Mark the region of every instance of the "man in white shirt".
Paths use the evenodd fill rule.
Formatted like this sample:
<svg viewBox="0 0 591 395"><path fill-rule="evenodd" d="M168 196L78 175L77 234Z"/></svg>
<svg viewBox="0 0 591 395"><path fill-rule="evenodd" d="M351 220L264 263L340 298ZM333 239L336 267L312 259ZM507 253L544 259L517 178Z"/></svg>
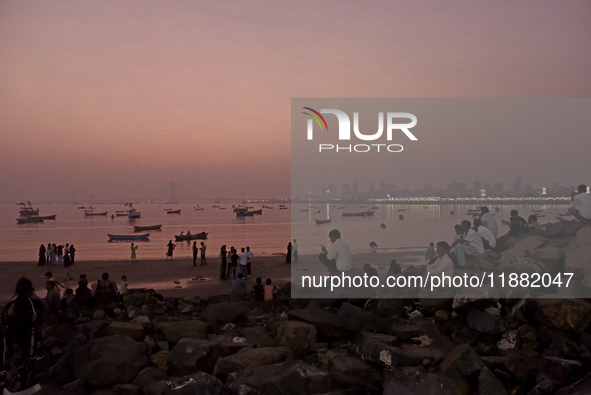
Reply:
<svg viewBox="0 0 591 395"><path fill-rule="evenodd" d="M474 228L482 240L484 246L484 250L489 250L496 247L496 239L494 235L487 227L483 226L481 220L475 218L474 223Z"/></svg>
<svg viewBox="0 0 591 395"><path fill-rule="evenodd" d="M329 237L332 244L332 247L329 253L324 245L321 246L322 252L319 256L320 261L332 272L346 272L352 268L351 262L352 260L352 255L349 246L341 240L341 236L338 230L335 229L329 232Z"/></svg>
<svg viewBox="0 0 591 395"><path fill-rule="evenodd" d="M498 235L498 225L496 221L495 215L490 213L488 207L484 206L482 207L481 208L481 214L480 214L478 219L480 219L482 223L483 226L487 228L491 231L495 238L495 240Z"/></svg>
<svg viewBox="0 0 591 395"><path fill-rule="evenodd" d="M426 268L427 272L431 273L431 275L439 275L443 273L448 276L453 276L453 263L451 259L448 254L450 247L448 243L444 241L439 241L436 246L436 252L438 256L437 260Z"/></svg>
<svg viewBox="0 0 591 395"><path fill-rule="evenodd" d="M241 248L241 254L239 255L240 261L239 263L241 272L242 273L244 278L248 278L247 267L247 261L248 255L244 248Z"/></svg>
<svg viewBox="0 0 591 395"><path fill-rule="evenodd" d="M476 231L472 229L470 221L464 220L461 224L462 233L459 239L454 242L450 248L456 247L456 255L459 267L466 266L466 260L465 255L467 255L478 258L484 251L484 246L482 240Z"/></svg>
<svg viewBox="0 0 591 395"><path fill-rule="evenodd" d="M569 213L573 215L576 219L582 222L591 222L591 195L587 194L587 186L583 184L577 186L578 192L574 190L571 194L571 206L568 210Z"/></svg>

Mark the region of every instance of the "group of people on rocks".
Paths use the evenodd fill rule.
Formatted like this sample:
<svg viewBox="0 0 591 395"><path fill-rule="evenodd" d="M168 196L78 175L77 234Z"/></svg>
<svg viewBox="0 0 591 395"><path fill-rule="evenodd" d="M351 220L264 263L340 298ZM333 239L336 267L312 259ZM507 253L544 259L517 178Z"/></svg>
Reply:
<svg viewBox="0 0 591 395"><path fill-rule="evenodd" d="M261 277L257 277L250 293L256 301L270 301L274 299L274 293L275 289L270 278L267 278L263 286ZM231 295L232 298L239 298L241 299L247 297L246 290L246 284L243 278L242 273L239 273L236 279L232 280Z"/></svg>

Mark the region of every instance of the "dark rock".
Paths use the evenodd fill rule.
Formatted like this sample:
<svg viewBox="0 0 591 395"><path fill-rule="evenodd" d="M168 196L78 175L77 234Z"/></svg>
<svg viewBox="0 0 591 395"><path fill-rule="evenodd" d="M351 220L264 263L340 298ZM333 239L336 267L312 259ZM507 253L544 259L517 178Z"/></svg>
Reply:
<svg viewBox="0 0 591 395"><path fill-rule="evenodd" d="M212 304L207 307L204 313L210 315L214 317L218 323L222 323L234 322L244 314L250 309L248 302L221 302L223 303Z"/></svg>
<svg viewBox="0 0 591 395"><path fill-rule="evenodd" d="M111 387L117 384L132 383L141 370L149 362L146 343L137 342L128 336L120 335L115 335L94 340L86 345L73 350L70 363L75 378L83 378L87 384L99 387Z"/></svg>
<svg viewBox="0 0 591 395"><path fill-rule="evenodd" d="M193 395L197 394L202 395L224 395L228 394L228 390L220 380L210 374L203 372L199 372L183 377L174 377L167 381L160 381L144 389L144 395Z"/></svg>
<svg viewBox="0 0 591 395"><path fill-rule="evenodd" d="M179 321L161 322L156 325L158 329L165 335L167 341L171 343L176 343L181 339L185 338L200 339L207 339L207 324L201 321L195 320L188 321Z"/></svg>
<svg viewBox="0 0 591 395"><path fill-rule="evenodd" d="M469 328L485 334L492 335L498 335L502 333L507 329L505 324L501 318L492 314L483 311L475 310L471 310L466 316L466 324Z"/></svg>
<svg viewBox="0 0 591 395"><path fill-rule="evenodd" d="M254 344L258 347L272 347L276 344L275 339L270 336L267 332L264 327L256 326L257 327L245 328L242 331L247 343Z"/></svg>
<svg viewBox="0 0 591 395"><path fill-rule="evenodd" d="M591 393L591 374L588 374L577 382L566 387L564 387L557 391L555 395L587 395Z"/></svg>
<svg viewBox="0 0 591 395"><path fill-rule="evenodd" d="M120 385L115 385L112 389L113 392L117 395L141 395L141 387L138 386L134 384L118 384Z"/></svg>
<svg viewBox="0 0 591 395"><path fill-rule="evenodd" d="M281 323L277 331L276 340L277 346L292 347L304 349L317 342L317 330L314 325L298 321L286 321L288 322Z"/></svg>
<svg viewBox="0 0 591 395"><path fill-rule="evenodd" d="M260 348L245 350L239 353L217 359L213 373L215 376L228 374L245 368L249 366L264 365L276 364L284 361L287 357L289 353L289 349L286 347L268 347L266 348Z"/></svg>
<svg viewBox="0 0 591 395"><path fill-rule="evenodd" d="M544 325L571 333L578 333L583 331L588 327L591 320L591 304L585 301L577 299L529 299L526 303L526 310L529 316L539 323Z"/></svg>
<svg viewBox="0 0 591 395"><path fill-rule="evenodd" d="M383 319L349 303L343 303L333 324L334 327L343 329L348 331L377 330L386 326Z"/></svg>
<svg viewBox="0 0 591 395"><path fill-rule="evenodd" d="M86 385L83 379L77 379L67 384L62 387L62 392L60 392L64 395L84 395L86 391Z"/></svg>
<svg viewBox="0 0 591 395"><path fill-rule="evenodd" d="M439 366L439 371L448 376L454 378L463 379L478 371L482 371L485 367L483 360L477 355L473 348L465 344L464 345L460 345L455 348L446 356Z"/></svg>
<svg viewBox="0 0 591 395"><path fill-rule="evenodd" d="M288 311L288 316L290 320L296 320L315 325L318 331L318 334L324 337L332 337L336 329L332 325L337 316L336 311L332 310L327 310L319 308L308 308Z"/></svg>
<svg viewBox="0 0 591 395"><path fill-rule="evenodd" d="M175 345L170 352L169 357L174 373L180 375L184 375L194 373L201 370L212 372L217 360L231 354L231 350L224 345L212 340L197 339L183 338Z"/></svg>
<svg viewBox="0 0 591 395"><path fill-rule="evenodd" d="M533 255L534 259L543 264L546 269L546 272L554 275L560 272L564 271L565 263L565 253L563 249L555 247L549 246L548 247L544 247L534 250Z"/></svg>
<svg viewBox="0 0 591 395"><path fill-rule="evenodd" d="M478 390L477 394L482 395L507 395L507 392L500 381L497 378L488 368L484 368L480 373L478 377Z"/></svg>
<svg viewBox="0 0 591 395"><path fill-rule="evenodd" d="M271 377L265 385L265 394L297 395L306 394L320 394L330 391L332 383L331 375L327 372L322 371L301 361L294 361L283 371Z"/></svg>
<svg viewBox="0 0 591 395"><path fill-rule="evenodd" d="M134 383L138 385L144 389L160 381L164 381L169 379L169 377L166 373L159 369L151 367L148 367L140 371L135 380Z"/></svg>
<svg viewBox="0 0 591 395"><path fill-rule="evenodd" d="M112 322L109 326L107 330L107 335L126 335L132 338L137 341L142 341L144 338L144 327L139 324L124 322Z"/></svg>
<svg viewBox="0 0 591 395"><path fill-rule="evenodd" d="M332 377L333 383L337 383L343 386L343 388L365 388L371 391L378 391L382 386L383 379L381 373L367 363L354 358L343 356L329 351L329 360L330 372Z"/></svg>
<svg viewBox="0 0 591 395"><path fill-rule="evenodd" d="M405 377L398 379L390 379L383 383L384 388L383 395L463 395L465 394L457 384L451 379L443 375L432 373L417 376Z"/></svg>
<svg viewBox="0 0 591 395"><path fill-rule="evenodd" d="M545 357L542 361L543 370L550 376L564 384L570 384L580 379L584 375L584 371L581 361L576 361L563 359L550 357Z"/></svg>

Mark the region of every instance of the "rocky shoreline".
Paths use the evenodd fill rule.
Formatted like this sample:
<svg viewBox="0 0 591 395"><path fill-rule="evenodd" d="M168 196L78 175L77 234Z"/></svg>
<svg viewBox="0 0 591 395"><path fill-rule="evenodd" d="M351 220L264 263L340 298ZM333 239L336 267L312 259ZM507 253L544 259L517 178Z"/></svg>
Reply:
<svg viewBox="0 0 591 395"><path fill-rule="evenodd" d="M579 395L591 393L591 305L587 299L533 299L530 294L517 298L464 298L459 292L451 299L412 298L390 299L291 299L291 283L277 289L277 298L270 302L232 300L226 294L205 298L166 298L149 289L133 289L120 304L100 305L84 311L75 321L46 327L43 332L44 356L36 365L37 376L43 387L41 394L97 395L232 394L328 394L465 395L478 394ZM504 241L504 248L479 260L498 269L507 265L557 265L575 273L580 287L585 287L591 255L591 228L567 220L547 227L544 235ZM556 248L551 262L539 250Z"/></svg>

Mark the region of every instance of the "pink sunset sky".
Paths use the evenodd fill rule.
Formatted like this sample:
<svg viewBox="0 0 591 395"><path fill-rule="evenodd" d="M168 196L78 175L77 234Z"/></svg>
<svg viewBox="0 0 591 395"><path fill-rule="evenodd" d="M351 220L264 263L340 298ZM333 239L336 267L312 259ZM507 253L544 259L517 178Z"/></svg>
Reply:
<svg viewBox="0 0 591 395"><path fill-rule="evenodd" d="M465 1L326 1L304 2L250 1L222 2L188 1L55 1L28 2L7 0L0 3L0 201L100 197L143 197L165 190L171 180L202 196L288 196L290 192L290 98L324 98L591 97L591 3L587 1L552 2L522 1L469 2ZM451 180L449 174L434 174L428 163L394 182L400 187L440 186ZM590 145L589 130L584 130L572 140L573 153L563 157L564 174L571 172L570 156L582 158ZM544 179L535 169L524 167L519 174L499 174L480 181L509 183L518 175L526 181ZM577 173L563 184L579 183ZM502 140L490 149L502 149Z"/></svg>

